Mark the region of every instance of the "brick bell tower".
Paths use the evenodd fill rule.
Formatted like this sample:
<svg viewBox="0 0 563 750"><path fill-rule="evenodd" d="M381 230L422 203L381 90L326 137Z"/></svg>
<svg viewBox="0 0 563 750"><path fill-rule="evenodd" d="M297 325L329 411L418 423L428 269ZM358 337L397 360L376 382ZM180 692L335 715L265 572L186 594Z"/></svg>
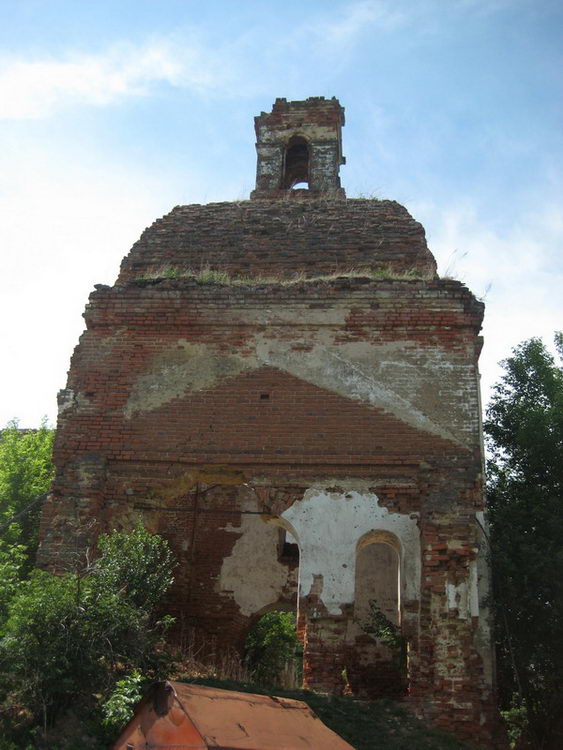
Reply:
<svg viewBox="0 0 563 750"><path fill-rule="evenodd" d="M255 118L257 161L256 188L250 197L271 199L282 198L291 195L298 197L320 197L345 198L345 193L340 184L339 169L346 162L342 152L341 128L345 124L344 109L336 98L312 97L302 101L287 102L286 98L277 98L270 113L263 112Z"/></svg>

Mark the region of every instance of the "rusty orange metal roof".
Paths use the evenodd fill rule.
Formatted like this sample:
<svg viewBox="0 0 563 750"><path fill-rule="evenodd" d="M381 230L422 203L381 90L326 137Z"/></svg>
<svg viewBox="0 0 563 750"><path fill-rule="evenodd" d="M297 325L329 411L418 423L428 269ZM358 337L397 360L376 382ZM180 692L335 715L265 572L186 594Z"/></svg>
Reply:
<svg viewBox="0 0 563 750"><path fill-rule="evenodd" d="M139 703L132 718L111 750L252 750L354 750L354 748L326 726L303 701L238 692L176 682L167 682L154 685Z"/></svg>

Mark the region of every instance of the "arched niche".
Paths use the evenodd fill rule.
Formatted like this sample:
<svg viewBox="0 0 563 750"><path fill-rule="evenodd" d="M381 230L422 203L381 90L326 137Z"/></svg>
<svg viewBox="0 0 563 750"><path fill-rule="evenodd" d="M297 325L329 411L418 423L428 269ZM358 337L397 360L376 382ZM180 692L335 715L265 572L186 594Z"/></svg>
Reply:
<svg viewBox="0 0 563 750"><path fill-rule="evenodd" d="M375 601L380 609L393 624L399 625L401 620L400 609L401 548L399 540L393 533L382 530L372 530L361 537L356 547L355 588L354 614L357 621L362 622L368 619L370 608L370 601Z"/></svg>

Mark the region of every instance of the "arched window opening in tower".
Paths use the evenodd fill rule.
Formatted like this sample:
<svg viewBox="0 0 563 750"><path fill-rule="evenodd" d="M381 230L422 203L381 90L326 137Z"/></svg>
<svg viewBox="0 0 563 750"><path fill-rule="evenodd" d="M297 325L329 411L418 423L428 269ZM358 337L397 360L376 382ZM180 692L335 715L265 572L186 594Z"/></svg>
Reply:
<svg viewBox="0 0 563 750"><path fill-rule="evenodd" d="M287 189L292 189L296 187L308 189L309 185L309 164L310 160L309 147L307 142L302 136L294 136L289 141L285 152L284 171L282 188Z"/></svg>

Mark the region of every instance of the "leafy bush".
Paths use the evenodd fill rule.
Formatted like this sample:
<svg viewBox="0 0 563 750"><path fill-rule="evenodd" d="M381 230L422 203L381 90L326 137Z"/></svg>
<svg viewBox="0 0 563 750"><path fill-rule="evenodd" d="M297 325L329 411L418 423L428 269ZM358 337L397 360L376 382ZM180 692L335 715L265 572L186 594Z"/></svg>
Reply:
<svg viewBox="0 0 563 750"><path fill-rule="evenodd" d="M250 630L246 640L246 662L252 679L260 684L273 685L279 685L283 670L297 658L301 659L302 647L296 635L296 628L295 615L289 612L277 611L271 611L260 618Z"/></svg>
<svg viewBox="0 0 563 750"><path fill-rule="evenodd" d="M518 695L514 695L511 707L507 710L501 711L501 715L506 725L510 748L515 748L520 747L523 740L528 736L530 731L527 708L523 702L519 699Z"/></svg>
<svg viewBox="0 0 563 750"><path fill-rule="evenodd" d="M142 696L148 680L137 669L132 673L116 683L114 690L102 707L103 721L104 726L114 734L120 731L130 719L132 717L135 704L140 700Z"/></svg>
<svg viewBox="0 0 563 750"><path fill-rule="evenodd" d="M155 612L157 606L173 581L174 558L168 544L162 537L149 533L139 524L134 533L116 532L110 535L102 535L98 540L98 548L101 554L92 571L92 576L99 591L118 592L134 606L148 612Z"/></svg>
<svg viewBox="0 0 563 750"><path fill-rule="evenodd" d="M27 581L22 582L8 608L8 615L0 642L0 697L3 713L29 716L29 725L40 723L44 733L69 706L81 700L91 700L94 694L107 695L121 675L137 669L157 677L161 676L166 665L157 646L171 618L159 619L156 609L172 580L173 559L166 542L158 537L153 537L140 527L131 534L120 533L101 538L99 546L102 553L92 573L82 576L70 573L58 576L36 569Z"/></svg>

